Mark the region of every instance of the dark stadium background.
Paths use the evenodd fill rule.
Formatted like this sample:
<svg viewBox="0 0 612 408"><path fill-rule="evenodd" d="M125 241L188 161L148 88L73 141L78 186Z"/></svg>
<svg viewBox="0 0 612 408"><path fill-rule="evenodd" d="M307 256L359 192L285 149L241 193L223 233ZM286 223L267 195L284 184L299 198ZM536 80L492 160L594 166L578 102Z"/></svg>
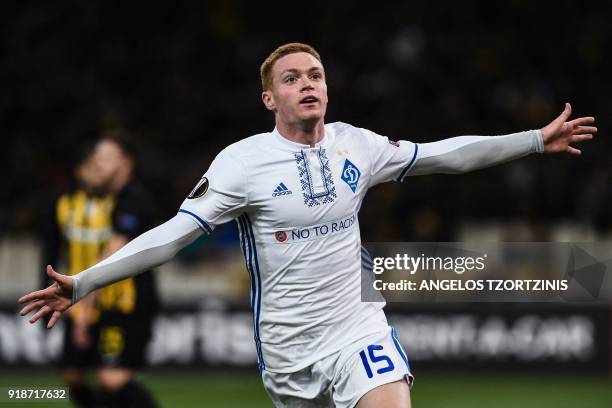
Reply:
<svg viewBox="0 0 612 408"><path fill-rule="evenodd" d="M542 127L559 114L565 101L572 103L575 115L595 115L600 133L593 142L582 145L583 156L534 157L469 175L408 178L402 185L382 185L371 191L360 214L363 241L460 241L464 228L489 224L500 226L502 239L510 241L546 241L556 239L558 225L570 225L571 231L590 231L589 239L610 240L612 225L612 141L608 134L612 109L611 89L612 7L604 2L538 2L518 0L502 2L469 1L461 2L265 2L216 1L154 2L10 2L0 8L0 128L3 144L0 154L0 241L5 248L17 248L22 240L36 241L50 198L69 187L75 158L81 146L104 130L119 127L129 130L138 146L138 175L155 194L160 220L169 218L221 148L244 137L273 129L273 119L260 102L259 64L275 47L289 41L309 42L320 51L327 73L330 101L326 122L344 121L396 139L426 142L463 134L492 135ZM491 365L443 360L415 363L417 382L412 394L418 406L562 406L607 407L612 405L610 307L549 310L529 304L525 313L564 316L576 313L592 318L598 332L596 358L580 365L580 376L573 376L576 365L542 361L532 366L509 361ZM161 400L168 406L228 406L269 406L254 365L236 366L199 361L192 364L155 368L144 373ZM0 358L0 386L31 384L58 384L59 378L49 363L41 374L30 360ZM15 311L13 292L33 289L19 281L21 275L36 276L39 270L11 270L10 250L3 250L0 266L4 319ZM229 226L180 256L183 262L198 265L235 246L234 226ZM168 308L168 314L205 309L199 302L183 303L178 299ZM499 314L512 321L519 313L511 306L499 305ZM227 307L245 311L247 296L230 299ZM421 305L418 312L442 317L451 309L437 310ZM465 313L482 313L479 305L454 305ZM401 315L410 315L410 309L392 306ZM10 341L0 335L0 349Z"/></svg>

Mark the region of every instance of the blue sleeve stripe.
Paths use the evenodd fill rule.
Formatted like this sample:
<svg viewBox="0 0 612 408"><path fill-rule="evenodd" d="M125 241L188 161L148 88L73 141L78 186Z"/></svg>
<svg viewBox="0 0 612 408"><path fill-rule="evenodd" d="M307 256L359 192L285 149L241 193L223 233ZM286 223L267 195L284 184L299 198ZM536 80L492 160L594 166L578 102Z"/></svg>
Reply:
<svg viewBox="0 0 612 408"><path fill-rule="evenodd" d="M414 163L416 159L418 151L418 144L414 144L415 147L413 156L411 160L408 165L404 168L399 176L396 180L397 182L402 181L405 175L412 166Z"/></svg>
<svg viewBox="0 0 612 408"><path fill-rule="evenodd" d="M213 230L213 228L201 218L197 215L194 213L187 210L181 209L179 209L178 213L184 213L189 215L193 217L198 223L201 226L209 233L207 234L212 234Z"/></svg>

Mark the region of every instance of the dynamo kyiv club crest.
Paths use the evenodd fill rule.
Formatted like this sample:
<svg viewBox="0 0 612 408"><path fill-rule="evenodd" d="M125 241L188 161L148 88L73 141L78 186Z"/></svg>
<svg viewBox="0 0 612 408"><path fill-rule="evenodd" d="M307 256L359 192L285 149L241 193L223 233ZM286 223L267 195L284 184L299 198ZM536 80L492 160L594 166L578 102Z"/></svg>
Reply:
<svg viewBox="0 0 612 408"><path fill-rule="evenodd" d="M341 179L346 182L353 192L355 193L360 177L360 172L358 168L346 158L342 172Z"/></svg>

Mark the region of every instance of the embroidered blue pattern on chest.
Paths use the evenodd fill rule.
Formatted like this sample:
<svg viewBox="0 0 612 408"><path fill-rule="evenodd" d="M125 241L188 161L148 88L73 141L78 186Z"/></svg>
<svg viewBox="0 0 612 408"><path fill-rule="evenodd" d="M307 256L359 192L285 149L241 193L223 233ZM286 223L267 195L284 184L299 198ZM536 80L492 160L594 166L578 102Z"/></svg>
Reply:
<svg viewBox="0 0 612 408"><path fill-rule="evenodd" d="M337 196L333 181L329 160L326 155L325 150L321 148L318 152L318 156L321 167L321 173L313 175L308 161L304 153L305 152L295 153L295 158L297 166L304 200L304 204L310 207L321 205L333 202ZM324 191L314 194L313 177L321 177L323 182Z"/></svg>

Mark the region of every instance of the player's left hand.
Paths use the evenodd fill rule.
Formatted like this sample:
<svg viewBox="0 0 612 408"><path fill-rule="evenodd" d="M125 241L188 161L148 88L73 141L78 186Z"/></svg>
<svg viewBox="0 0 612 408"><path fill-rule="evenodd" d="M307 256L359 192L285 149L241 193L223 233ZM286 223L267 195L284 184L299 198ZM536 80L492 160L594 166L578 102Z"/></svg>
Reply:
<svg viewBox="0 0 612 408"><path fill-rule="evenodd" d="M545 153L553 153L566 152L575 155L580 155L582 151L571 146L572 143L580 142L593 139L593 134L597 132L597 128L593 126L588 126L595 122L595 117L582 117L567 121L571 114L571 105L566 102L564 111L558 117L545 127L541 129Z"/></svg>
<svg viewBox="0 0 612 408"><path fill-rule="evenodd" d="M72 304L73 278L57 273L49 264L47 267L47 274L54 282L51 286L25 295L19 299L19 303L28 303L20 312L21 317L34 310L40 308L30 319L29 322L34 323L40 318L52 312L51 317L47 325L48 329L52 328L62 315Z"/></svg>

